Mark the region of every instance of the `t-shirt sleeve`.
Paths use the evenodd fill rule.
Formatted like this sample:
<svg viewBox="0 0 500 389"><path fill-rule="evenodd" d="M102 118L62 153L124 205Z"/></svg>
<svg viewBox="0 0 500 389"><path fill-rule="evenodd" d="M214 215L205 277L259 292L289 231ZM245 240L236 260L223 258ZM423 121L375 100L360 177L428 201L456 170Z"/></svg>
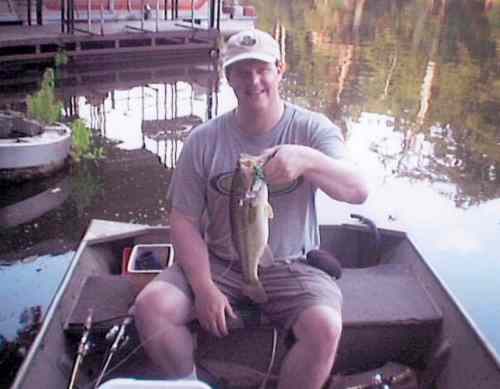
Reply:
<svg viewBox="0 0 500 389"><path fill-rule="evenodd" d="M201 151L197 145L199 144L193 132L184 145L175 168L168 191L167 199L169 210L174 209L187 216L199 218L204 210L206 202L206 179L202 169L201 156Z"/></svg>
<svg viewBox="0 0 500 389"><path fill-rule="evenodd" d="M347 151L342 133L339 127L335 125L332 121L322 114L316 114L310 137L311 147L315 148L329 156L338 159L345 158L347 155Z"/></svg>

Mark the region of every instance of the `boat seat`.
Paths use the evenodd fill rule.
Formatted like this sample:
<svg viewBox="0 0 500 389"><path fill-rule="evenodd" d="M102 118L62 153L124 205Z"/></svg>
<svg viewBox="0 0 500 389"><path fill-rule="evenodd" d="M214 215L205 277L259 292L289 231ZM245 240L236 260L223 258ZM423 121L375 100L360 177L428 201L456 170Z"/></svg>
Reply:
<svg viewBox="0 0 500 389"><path fill-rule="evenodd" d="M412 272L411 266L403 264L384 264L367 268L343 269L342 278L337 281L344 297L343 312L343 331L336 366L341 369L343 365L347 366L361 354L369 350L372 358L363 368L367 369L389 360L396 361L412 366L421 366L426 356L430 351L440 332L443 317L442 312Z"/></svg>
<svg viewBox="0 0 500 389"><path fill-rule="evenodd" d="M337 281L344 297L343 317L344 327L351 327L371 325L384 325L398 323L412 323L441 321L442 313L413 274L410 266L401 264L383 264L377 266L355 269L344 269L342 278Z"/></svg>
<svg viewBox="0 0 500 389"><path fill-rule="evenodd" d="M80 291L76 294L76 298L64 325L65 334L81 336L85 322L91 308L94 327L94 331L107 332L112 326L121 322L129 313L129 309L133 304L137 293L137 289L129 279L120 275L111 275L91 275L86 277L83 282Z"/></svg>
<svg viewBox="0 0 500 389"><path fill-rule="evenodd" d="M360 355L366 354L363 364L360 368L368 369L391 360L413 366L422 362L439 334L442 318L442 313L412 273L410 266L398 264L385 264L373 267L354 269L343 269L342 277L337 281L343 294L343 333L339 347L336 368L350 367L360 361ZM99 328L105 331L127 314L134 301L137 291L130 279L120 276L106 275L108 276L89 276L84 282L79 295L64 327L67 333L81 333L89 308L93 309L94 321L102 324ZM231 323L231 327L234 332L255 330L259 333L272 330L271 324L254 304L247 305L243 304L236 308L243 320ZM213 349L217 341L224 347L223 339L208 336L205 332L201 331L201 342ZM289 339L289 334L284 334L280 339ZM284 341L284 345L288 348L288 341ZM193 328L201 329L194 323Z"/></svg>
<svg viewBox="0 0 500 389"><path fill-rule="evenodd" d="M410 266L399 264L385 264L372 267L352 269L346 268L342 269L342 277L337 281L343 294L343 332L334 368L335 372L372 369L391 361L419 368L424 368L426 357L431 351L440 334L443 314L413 274ZM254 304L236 306L243 321L232 322L232 330L226 338L217 338L208 334L202 330L199 338L205 365L216 371L228 360L245 363L251 366L261 365L261 369L265 369L266 357L273 342L273 326ZM279 329L279 339L277 361L282 360L293 338L290 333L284 333ZM256 355L252 361L248 362L248 348L261 349L265 357Z"/></svg>
<svg viewBox="0 0 500 389"><path fill-rule="evenodd" d="M343 269L343 275L337 282L343 294L344 299L343 312L343 328L364 328L369 326L406 325L429 323L440 323L442 316L440 310L413 275L409 266L397 264L387 264L367 268L353 269ZM105 321L126 315L133 302L136 295L136 289L127 278L115 275L93 275L87 277L84 283L67 322L67 327L78 326L84 321L90 307L94 312L94 321ZM243 320L248 326L265 324L269 323L265 317L261 317L258 306L249 302L237 306L236 310L241 313ZM102 296L107 296L103 301Z"/></svg>

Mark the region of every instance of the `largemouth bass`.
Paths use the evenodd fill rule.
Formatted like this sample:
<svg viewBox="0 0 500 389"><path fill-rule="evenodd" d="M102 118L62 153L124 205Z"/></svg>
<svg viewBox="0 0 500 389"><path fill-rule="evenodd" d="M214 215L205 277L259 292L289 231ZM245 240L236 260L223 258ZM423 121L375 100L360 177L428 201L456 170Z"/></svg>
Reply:
<svg viewBox="0 0 500 389"><path fill-rule="evenodd" d="M268 201L268 188L263 175L263 167L265 162L263 158L242 154L232 179L230 201L231 236L233 244L238 254L242 266L243 280L242 293L258 303L266 302L268 297L258 277L258 266L261 261L272 262L272 254L268 245L269 229L269 219L273 217L272 209Z"/></svg>

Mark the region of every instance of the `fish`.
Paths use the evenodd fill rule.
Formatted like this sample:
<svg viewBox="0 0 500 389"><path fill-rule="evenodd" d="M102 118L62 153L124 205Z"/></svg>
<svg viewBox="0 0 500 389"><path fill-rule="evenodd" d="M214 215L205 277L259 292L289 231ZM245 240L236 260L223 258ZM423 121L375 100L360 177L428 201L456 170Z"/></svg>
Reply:
<svg viewBox="0 0 500 389"><path fill-rule="evenodd" d="M266 158L241 153L232 179L230 195L230 206L231 240L240 260L242 271L242 293L258 304L268 302L268 297L258 276L258 266L263 261L269 264L272 260L272 253L268 244L269 234L269 219L273 219L273 211L268 199L269 192L267 184L264 179L263 168L266 162Z"/></svg>

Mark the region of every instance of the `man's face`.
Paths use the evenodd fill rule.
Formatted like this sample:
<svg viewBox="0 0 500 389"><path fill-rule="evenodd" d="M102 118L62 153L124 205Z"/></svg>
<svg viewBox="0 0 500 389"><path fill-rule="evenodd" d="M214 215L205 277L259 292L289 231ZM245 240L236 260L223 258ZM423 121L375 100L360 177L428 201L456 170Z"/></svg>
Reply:
<svg viewBox="0 0 500 389"><path fill-rule="evenodd" d="M227 70L228 81L235 93L238 100L238 104L243 108L257 110L268 108L279 100L279 84L283 75L282 67L278 65L257 60L250 59L239 61L231 65Z"/></svg>

